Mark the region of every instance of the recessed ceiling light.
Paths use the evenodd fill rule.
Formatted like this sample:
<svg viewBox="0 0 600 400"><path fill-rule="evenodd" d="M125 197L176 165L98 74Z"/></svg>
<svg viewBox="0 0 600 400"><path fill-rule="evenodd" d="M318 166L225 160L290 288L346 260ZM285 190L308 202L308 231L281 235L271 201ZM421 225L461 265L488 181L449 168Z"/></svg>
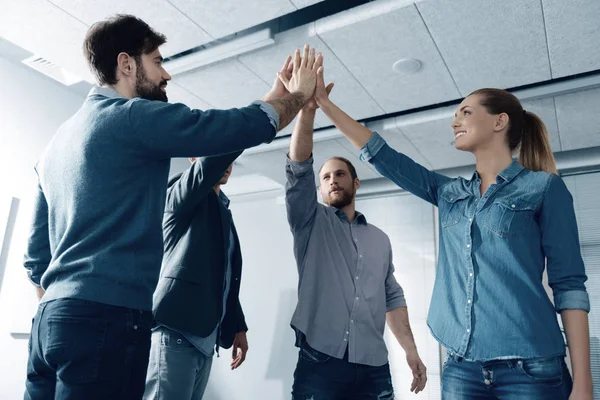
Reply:
<svg viewBox="0 0 600 400"><path fill-rule="evenodd" d="M420 69L422 64L419 60L415 59L400 59L394 63L392 68L396 72L400 74L406 75L411 74L416 72Z"/></svg>

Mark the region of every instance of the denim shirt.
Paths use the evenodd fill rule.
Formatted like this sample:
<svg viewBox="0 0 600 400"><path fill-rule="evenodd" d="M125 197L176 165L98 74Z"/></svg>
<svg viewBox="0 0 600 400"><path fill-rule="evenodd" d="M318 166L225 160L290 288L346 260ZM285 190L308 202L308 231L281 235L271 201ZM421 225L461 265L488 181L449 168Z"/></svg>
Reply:
<svg viewBox="0 0 600 400"><path fill-rule="evenodd" d="M439 211L439 252L436 278L427 322L434 337L452 353L469 360L484 361L498 359L545 357L565 355L565 346L555 312L572 309L590 310L589 300L584 283L587 279L581 255L572 197L562 180L554 174L527 170L516 161L498 175L495 181L481 197L480 192L481 180L476 172L471 179L450 178L428 170L390 147L376 132L361 150L361 158L369 162L383 175L399 186L438 207ZM542 274L546 266L549 284L553 291L554 305L549 300L542 283Z"/></svg>

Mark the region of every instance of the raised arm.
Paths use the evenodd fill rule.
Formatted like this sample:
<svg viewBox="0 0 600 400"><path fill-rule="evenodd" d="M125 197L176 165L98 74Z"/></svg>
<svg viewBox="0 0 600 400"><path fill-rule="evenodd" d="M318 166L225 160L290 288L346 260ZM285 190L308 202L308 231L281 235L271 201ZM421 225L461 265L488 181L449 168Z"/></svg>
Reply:
<svg viewBox="0 0 600 400"><path fill-rule="evenodd" d="M129 102L129 120L135 134L129 139L136 149L140 148L154 157L164 158L209 156L225 154L243 150L272 140L278 130L286 126L313 95L316 82L316 69L320 65L315 62L314 53L309 57L309 46L304 49L306 57L301 59L299 51L296 52L289 84L289 93L278 97L271 92L264 97L264 101L258 101L247 107L227 110L191 110L183 104L171 104L137 98Z"/></svg>
<svg viewBox="0 0 600 400"><path fill-rule="evenodd" d="M49 239L48 206L41 186L38 183L38 188L35 199L34 206L34 212L31 224L29 237L26 250L24 257L24 266L27 271L30 280L36 288L38 298L41 299L44 293L44 290L41 285L41 279L50 264L52 257Z"/></svg>
<svg viewBox="0 0 600 400"><path fill-rule="evenodd" d="M196 159L188 169L182 173L180 177L168 187L166 200L165 211L177 214L185 214L194 209L197 204L205 198L205 197L219 181L227 169L242 152L241 151L220 156L208 157L203 157Z"/></svg>
<svg viewBox="0 0 600 400"><path fill-rule="evenodd" d="M592 398L592 380L590 362L590 347L588 313L590 309L589 297L585 287L586 276L584 264L581 256L578 232L572 197L562 179L553 174L548 184L540 212L539 222L542 233L542 245L547 262L548 282L553 292L555 308L561 315L567 338L573 373L573 393L587 394L581 398Z"/></svg>
<svg viewBox="0 0 600 400"><path fill-rule="evenodd" d="M361 149L361 159L370 162L379 172L402 188L437 206L437 189L452 179L431 171L415 162L405 155L390 148L382 137L364 126L349 116L329 99L327 92L323 90L324 80L322 72L317 74L317 85L315 93L316 101L325 114L334 124L349 140L357 149Z"/></svg>

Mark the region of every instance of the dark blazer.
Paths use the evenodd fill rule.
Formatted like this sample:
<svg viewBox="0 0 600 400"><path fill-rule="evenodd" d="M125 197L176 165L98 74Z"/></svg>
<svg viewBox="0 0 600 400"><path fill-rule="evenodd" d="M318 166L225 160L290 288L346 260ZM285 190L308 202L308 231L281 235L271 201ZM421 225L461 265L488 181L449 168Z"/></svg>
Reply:
<svg viewBox="0 0 600 400"><path fill-rule="evenodd" d="M242 152L237 152L221 156L198 158L187 170L169 181L163 224L164 242L164 256L160 279L153 300L153 311L156 322L175 330L201 337L208 337L218 324L222 314L225 276L231 226L235 242L232 264L231 284L227 300L226 313L219 332L217 344L225 349L231 347L236 333L247 330L245 319L239 300L242 260L239 241L230 212L213 189L229 166Z"/></svg>

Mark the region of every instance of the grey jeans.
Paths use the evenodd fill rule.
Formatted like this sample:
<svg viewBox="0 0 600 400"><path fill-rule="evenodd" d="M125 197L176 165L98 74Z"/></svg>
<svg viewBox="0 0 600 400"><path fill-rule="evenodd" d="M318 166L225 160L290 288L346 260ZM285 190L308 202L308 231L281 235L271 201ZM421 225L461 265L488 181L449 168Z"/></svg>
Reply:
<svg viewBox="0 0 600 400"><path fill-rule="evenodd" d="M212 363L212 357L208 357L201 352L181 334L161 326L152 333L150 356L147 374L144 400L201 400L207 385Z"/></svg>

